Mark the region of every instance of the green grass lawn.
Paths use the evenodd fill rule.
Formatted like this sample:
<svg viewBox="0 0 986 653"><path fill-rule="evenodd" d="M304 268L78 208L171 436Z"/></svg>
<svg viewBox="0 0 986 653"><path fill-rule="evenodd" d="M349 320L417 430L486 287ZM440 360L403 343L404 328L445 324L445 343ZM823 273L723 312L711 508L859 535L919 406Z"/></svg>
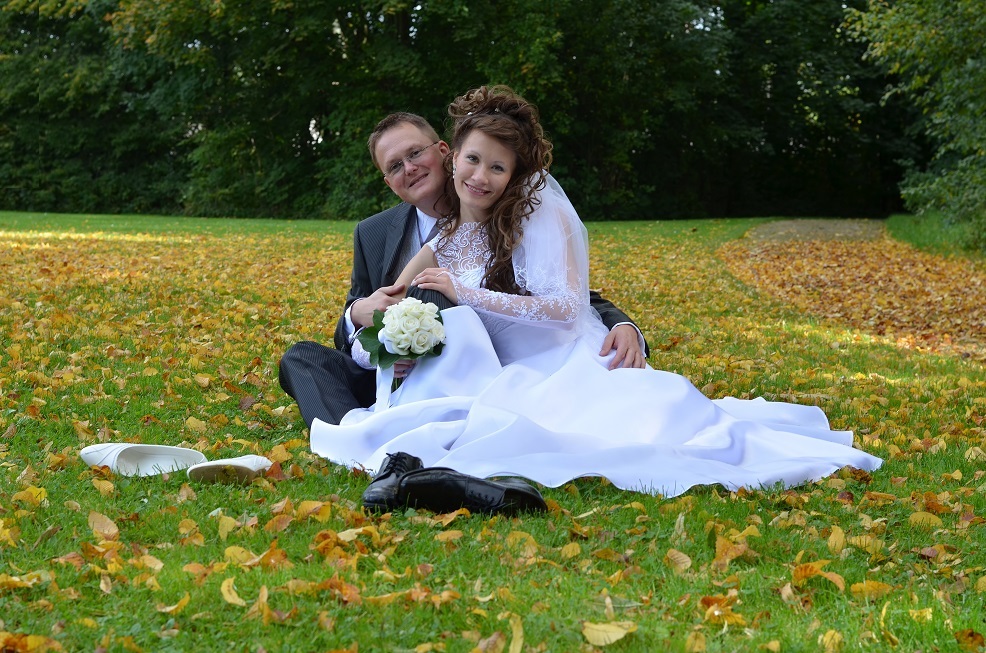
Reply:
<svg viewBox="0 0 986 653"><path fill-rule="evenodd" d="M300 339L330 340L348 285L352 223L226 220L131 216L73 216L0 212L0 587L0 649L7 651L337 651L698 651L977 650L986 631L986 471L986 370L980 361L904 348L876 334L802 314L735 280L715 252L761 221L727 220L591 223L593 286L636 318L652 347L651 365L684 374L709 396L766 397L821 405L835 428L855 430L857 445L887 460L874 474L845 472L798 488L741 491L701 487L673 500L621 491L595 478L544 491L550 513L512 519L409 511L381 516L365 515L358 502L369 478L312 456L299 412L277 383L277 358ZM193 483L182 472L143 479L107 475L80 462L79 449L104 440L192 446L214 459L258 452L278 462L278 473L245 487ZM922 242L921 230L897 225L890 233L942 253L947 244ZM624 635L609 645L589 643L596 632Z"/></svg>

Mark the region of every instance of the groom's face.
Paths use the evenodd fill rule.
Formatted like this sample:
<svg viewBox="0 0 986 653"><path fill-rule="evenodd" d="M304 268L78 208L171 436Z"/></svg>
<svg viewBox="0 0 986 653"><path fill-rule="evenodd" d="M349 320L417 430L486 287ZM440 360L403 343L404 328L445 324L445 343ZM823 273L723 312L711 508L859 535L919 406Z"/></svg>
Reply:
<svg viewBox="0 0 986 653"><path fill-rule="evenodd" d="M409 123L400 123L382 134L377 142L375 150L376 159L382 171L390 171L398 162L404 162L398 171L385 175L385 183L400 199L421 209L427 213L433 212L435 204L443 192L446 176L442 162L449 149L445 141L440 141L436 144L417 127ZM420 153L412 159L407 158L414 152Z"/></svg>

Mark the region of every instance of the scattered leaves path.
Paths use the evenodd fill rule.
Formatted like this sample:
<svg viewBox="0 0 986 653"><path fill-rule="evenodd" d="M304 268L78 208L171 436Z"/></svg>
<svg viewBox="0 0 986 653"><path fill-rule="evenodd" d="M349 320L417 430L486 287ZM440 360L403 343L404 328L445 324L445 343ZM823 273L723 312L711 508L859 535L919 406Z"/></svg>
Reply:
<svg viewBox="0 0 986 653"><path fill-rule="evenodd" d="M944 257L922 252L888 237L878 221L800 220L769 223L752 230L746 238L724 244L716 253L736 277L760 291L818 317L830 319L896 342L899 346L986 360L986 263L959 257Z"/></svg>

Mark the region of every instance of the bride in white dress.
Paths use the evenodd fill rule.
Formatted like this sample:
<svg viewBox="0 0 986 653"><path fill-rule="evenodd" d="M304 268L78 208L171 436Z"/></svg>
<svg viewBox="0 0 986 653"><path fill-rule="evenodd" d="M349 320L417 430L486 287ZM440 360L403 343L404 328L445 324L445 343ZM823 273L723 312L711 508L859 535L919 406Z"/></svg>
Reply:
<svg viewBox="0 0 986 653"><path fill-rule="evenodd" d="M824 412L816 407L761 400L708 399L683 376L652 369L608 369L608 358L597 355L607 331L589 304L587 232L560 186L542 171L550 161L550 148L538 123L536 109L508 89L483 87L458 98L448 109L456 124L452 145L453 214L443 221L444 233L425 246L398 280L445 293L460 306L442 312L448 340L440 356L419 359L385 410L354 409L337 426L315 420L311 428L311 450L340 464L379 469L385 455L403 450L421 458L425 466L444 466L478 477L521 476L552 488L582 476L604 476L617 487L671 497L698 485L720 484L728 489L790 486L824 477L846 465L872 471L883 461L852 446L852 432L831 430Z"/></svg>

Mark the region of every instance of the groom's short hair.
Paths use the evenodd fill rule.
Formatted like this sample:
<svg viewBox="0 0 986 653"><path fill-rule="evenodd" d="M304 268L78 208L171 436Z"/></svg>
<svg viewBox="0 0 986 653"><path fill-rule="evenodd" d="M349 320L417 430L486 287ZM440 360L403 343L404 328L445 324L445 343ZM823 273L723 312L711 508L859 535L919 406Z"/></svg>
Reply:
<svg viewBox="0 0 986 653"><path fill-rule="evenodd" d="M380 168L376 155L375 148L383 133L400 124L407 123L416 127L433 142L438 142L440 138L435 130L426 119L416 114L405 112L395 112L382 119L376 126L369 137L367 144L373 162L376 167Z"/></svg>

